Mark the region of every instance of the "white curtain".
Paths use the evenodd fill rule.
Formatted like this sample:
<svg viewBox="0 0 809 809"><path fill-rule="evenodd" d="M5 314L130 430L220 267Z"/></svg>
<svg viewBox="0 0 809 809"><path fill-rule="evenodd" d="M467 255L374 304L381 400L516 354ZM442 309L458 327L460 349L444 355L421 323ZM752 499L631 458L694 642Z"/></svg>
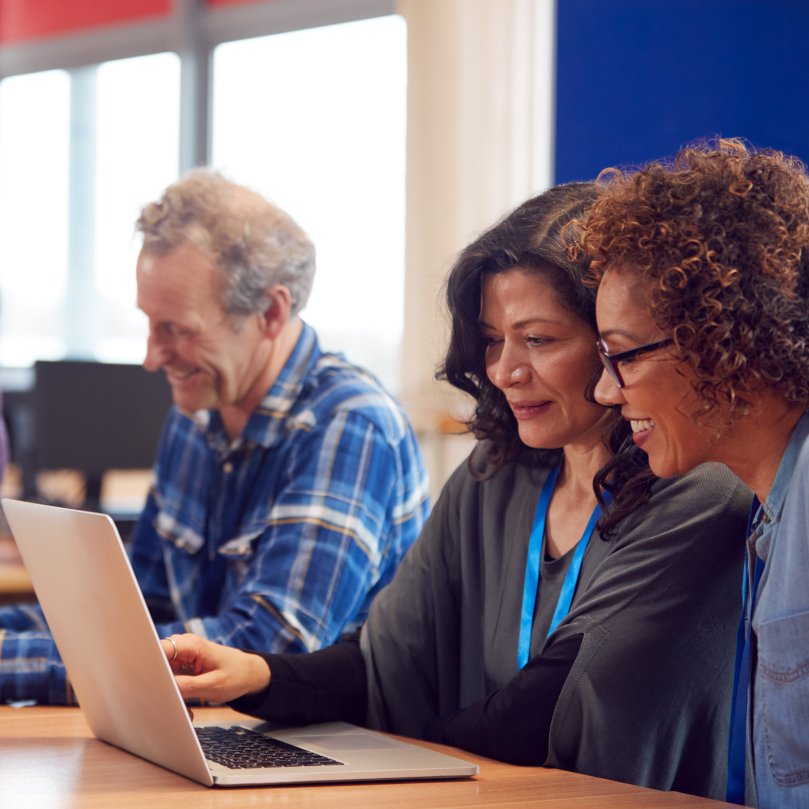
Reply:
<svg viewBox="0 0 809 809"><path fill-rule="evenodd" d="M398 0L398 11L406 18L408 29L408 101L406 287L402 397L418 421L435 423L439 415L460 407L461 403L432 378L447 343L446 319L442 283L459 249L524 199L547 188L552 181L553 83L555 0Z"/></svg>

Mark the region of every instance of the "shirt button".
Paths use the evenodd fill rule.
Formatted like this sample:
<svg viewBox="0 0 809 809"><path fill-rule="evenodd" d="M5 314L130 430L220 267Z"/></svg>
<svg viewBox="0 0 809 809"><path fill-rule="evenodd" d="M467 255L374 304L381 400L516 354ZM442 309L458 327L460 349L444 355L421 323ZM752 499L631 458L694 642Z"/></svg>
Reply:
<svg viewBox="0 0 809 809"><path fill-rule="evenodd" d="M223 465L223 470L225 474L229 474L232 473L233 469L233 465L230 461L226 461Z"/></svg>

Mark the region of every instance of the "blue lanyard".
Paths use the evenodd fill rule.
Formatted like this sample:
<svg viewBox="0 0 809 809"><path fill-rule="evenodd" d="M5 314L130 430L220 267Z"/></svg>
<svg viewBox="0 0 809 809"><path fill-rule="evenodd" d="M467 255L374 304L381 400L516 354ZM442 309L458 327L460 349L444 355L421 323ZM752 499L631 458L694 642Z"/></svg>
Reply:
<svg viewBox="0 0 809 809"><path fill-rule="evenodd" d="M523 668L529 659L532 627L538 592L545 526L549 504L558 479L561 468L561 462L550 471L541 491L535 514L528 547L517 656L518 668ZM598 504L593 512L581 538L577 543L571 563L566 574L548 632L549 637L569 612L580 574L583 558L601 511Z"/></svg>
<svg viewBox="0 0 809 809"><path fill-rule="evenodd" d="M744 804L745 796L745 784L748 694L751 663L751 623L756 594L764 567L763 561L756 556L752 585L748 589L748 559L745 551L742 586L742 612L737 631L737 635L728 756L728 779L726 795L726 802ZM758 498L754 497L749 514L747 535L748 539L752 534L760 504Z"/></svg>

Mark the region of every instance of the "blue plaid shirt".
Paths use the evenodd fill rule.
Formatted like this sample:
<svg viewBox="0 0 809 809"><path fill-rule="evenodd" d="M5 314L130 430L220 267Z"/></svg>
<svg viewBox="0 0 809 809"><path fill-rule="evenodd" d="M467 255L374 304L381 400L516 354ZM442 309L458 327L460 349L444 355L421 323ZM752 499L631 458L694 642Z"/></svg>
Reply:
<svg viewBox="0 0 809 809"><path fill-rule="evenodd" d="M229 441L217 411L203 411L190 418L173 408L164 428L155 469L155 482L129 548L132 564L161 636L188 630L228 645L271 651L310 651L329 644L364 620L372 598L390 580L402 558L419 533L428 511L427 479L417 442L404 412L373 377L336 355L321 352L312 328L304 325L301 337L278 379L235 441ZM64 669L37 606L0 608L0 700L31 699L58 704L74 701Z"/></svg>

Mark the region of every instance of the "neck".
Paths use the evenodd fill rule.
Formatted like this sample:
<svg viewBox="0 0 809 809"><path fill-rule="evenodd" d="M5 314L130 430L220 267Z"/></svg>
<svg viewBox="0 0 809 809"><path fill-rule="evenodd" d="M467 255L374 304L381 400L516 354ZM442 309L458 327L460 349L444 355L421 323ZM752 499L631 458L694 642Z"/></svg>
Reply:
<svg viewBox="0 0 809 809"><path fill-rule="evenodd" d="M734 423L720 441L717 460L727 465L757 496L763 504L769 495L779 466L795 426L805 411L802 407L790 405L777 395L765 394L758 399L749 413Z"/></svg>
<svg viewBox="0 0 809 809"><path fill-rule="evenodd" d="M611 456L607 447L600 440L587 445L565 446L560 475L549 505L545 526L546 532L546 553L552 558L559 558L578 543L596 505L596 499L593 487L593 477Z"/></svg>
<svg viewBox="0 0 809 809"><path fill-rule="evenodd" d="M612 457L609 449L600 441L589 446L565 446L563 454L563 461L557 488L582 493L587 493L588 502L595 497L593 487L593 480L597 472Z"/></svg>
<svg viewBox="0 0 809 809"><path fill-rule="evenodd" d="M262 356L257 359L258 370L245 395L236 403L220 408L220 415L227 434L231 441L242 434L252 413L263 399L282 371L292 352L302 331L303 323L298 317L286 325L273 340L269 340L262 344L263 348Z"/></svg>

